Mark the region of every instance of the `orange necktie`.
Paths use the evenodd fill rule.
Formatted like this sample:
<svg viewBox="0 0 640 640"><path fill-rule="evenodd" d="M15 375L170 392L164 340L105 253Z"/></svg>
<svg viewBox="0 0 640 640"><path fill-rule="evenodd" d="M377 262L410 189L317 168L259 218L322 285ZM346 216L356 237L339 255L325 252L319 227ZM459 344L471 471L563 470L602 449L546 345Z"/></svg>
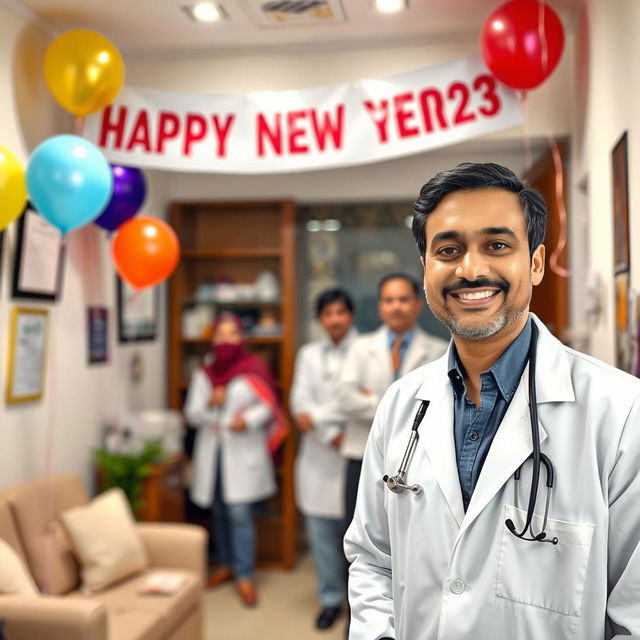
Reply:
<svg viewBox="0 0 640 640"><path fill-rule="evenodd" d="M396 375L400 367L401 361L401 349L403 342L402 336L397 336L395 339L391 348L393 370Z"/></svg>

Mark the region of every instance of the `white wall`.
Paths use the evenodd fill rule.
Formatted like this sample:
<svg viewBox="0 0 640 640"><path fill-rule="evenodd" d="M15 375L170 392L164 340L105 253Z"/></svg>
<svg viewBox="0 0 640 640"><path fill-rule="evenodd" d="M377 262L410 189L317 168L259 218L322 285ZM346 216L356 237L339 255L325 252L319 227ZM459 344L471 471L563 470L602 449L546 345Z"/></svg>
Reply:
<svg viewBox="0 0 640 640"><path fill-rule="evenodd" d="M463 144L435 151L368 165L331 170L282 174L248 176L205 174L169 174L169 193L172 200L213 199L291 198L301 203L382 200L415 199L425 181L439 171L449 168L462 161L499 162L518 172L524 168L524 160L520 141L512 143L490 144Z"/></svg>
<svg viewBox="0 0 640 640"><path fill-rule="evenodd" d="M93 475L91 449L98 445L104 418L123 406L139 408L164 406L166 394L164 332L164 312L158 340L138 346L118 346L115 341L115 277L109 256L108 241L103 232L92 226L70 233L62 300L56 304L35 304L22 300L10 300L10 280L13 270L15 223L5 233L0 296L0 331L2 335L2 351L0 355L0 491L44 473L47 435L51 436L53 454L51 467L54 472L69 471L80 473L90 489ZM42 58L51 37L0 3L0 144L9 148L25 162L34 146L52 135L71 131L71 121L49 96L42 74ZM50 314L50 334L45 393L42 400L21 405L6 406L5 397L9 343L9 319L11 311L16 306L46 307ZM88 366L87 361L86 312L89 304L109 307L112 359L111 364ZM149 197L144 210L150 214L161 214L167 198L162 177L149 174ZM138 348L145 359L146 377L137 387L129 384L125 378L130 354Z"/></svg>
<svg viewBox="0 0 640 640"><path fill-rule="evenodd" d="M640 24L640 4L635 0L618 0L613 10L611 3L604 0L588 0L576 30L576 97L574 177L574 187L580 182L588 187L588 196L585 200L583 214L588 221L590 242L585 253L589 258L588 269L600 275L605 284L605 312L601 322L591 333L591 350L594 355L610 363L614 363L614 324L613 253L612 242L613 226L611 170L611 150L624 131L628 129L629 157L629 186L631 253L631 287L640 290L640 263L637 258L640 245L640 183L636 178L640 160L640 87L635 77L635 61L640 60L640 41L637 36L637 29Z"/></svg>

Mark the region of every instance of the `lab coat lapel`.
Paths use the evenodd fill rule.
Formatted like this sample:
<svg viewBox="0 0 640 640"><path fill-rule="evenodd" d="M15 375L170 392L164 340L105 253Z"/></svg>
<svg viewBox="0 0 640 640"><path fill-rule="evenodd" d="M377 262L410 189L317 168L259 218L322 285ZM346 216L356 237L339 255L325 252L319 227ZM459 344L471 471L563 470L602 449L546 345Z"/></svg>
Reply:
<svg viewBox="0 0 640 640"><path fill-rule="evenodd" d="M533 451L528 401L529 366L527 364L515 395L494 438L481 472L460 531L459 536L468 528L514 473ZM565 346L555 338L535 315L531 314L539 330L537 354L536 388L538 412L541 404L552 402L574 402L575 396ZM547 438L547 432L539 419L538 422L541 445Z"/></svg>
<svg viewBox="0 0 640 640"><path fill-rule="evenodd" d="M453 423L453 391L446 372L449 352L433 363L432 373L424 381L417 393L416 398L430 401L424 420L418 431L419 435L418 445L423 447L431 465L436 479L454 518L459 526L463 524L464 512L456 460Z"/></svg>
<svg viewBox="0 0 640 640"><path fill-rule="evenodd" d="M380 367L379 372L380 377L388 380L387 385L390 385L393 381L393 369L391 355L391 351L388 344L387 329L384 325L377 330L372 338L369 349L370 356L374 358Z"/></svg>
<svg viewBox="0 0 640 640"><path fill-rule="evenodd" d="M459 533L459 538L526 459L533 452L528 401L528 387L529 369L528 364L516 392L493 440L485 461ZM538 423L541 444L546 440L547 434L539 420Z"/></svg>

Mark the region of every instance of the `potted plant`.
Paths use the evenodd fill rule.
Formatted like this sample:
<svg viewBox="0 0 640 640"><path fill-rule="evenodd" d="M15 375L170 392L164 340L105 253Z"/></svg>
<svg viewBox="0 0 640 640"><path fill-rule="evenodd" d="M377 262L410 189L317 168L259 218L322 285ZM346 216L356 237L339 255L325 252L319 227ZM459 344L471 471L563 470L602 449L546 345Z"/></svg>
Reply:
<svg viewBox="0 0 640 640"><path fill-rule="evenodd" d="M112 452L104 448L98 449L94 452L98 466L101 489L105 490L115 487L121 488L125 494L135 515L143 505L142 496L144 478L150 474L152 464L164 461L167 456L163 447L160 443L149 441L144 444L139 452Z"/></svg>

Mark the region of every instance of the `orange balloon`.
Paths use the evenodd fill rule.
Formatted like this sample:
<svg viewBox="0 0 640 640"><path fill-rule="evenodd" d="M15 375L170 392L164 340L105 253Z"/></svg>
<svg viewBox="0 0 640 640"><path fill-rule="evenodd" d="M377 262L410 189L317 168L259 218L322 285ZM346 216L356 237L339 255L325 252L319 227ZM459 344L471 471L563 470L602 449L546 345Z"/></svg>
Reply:
<svg viewBox="0 0 640 640"><path fill-rule="evenodd" d="M142 216L131 219L119 227L112 243L112 254L118 274L136 289L141 289L158 284L170 276L177 265L180 255L180 247L178 239L172 228L161 220L155 218Z"/></svg>

